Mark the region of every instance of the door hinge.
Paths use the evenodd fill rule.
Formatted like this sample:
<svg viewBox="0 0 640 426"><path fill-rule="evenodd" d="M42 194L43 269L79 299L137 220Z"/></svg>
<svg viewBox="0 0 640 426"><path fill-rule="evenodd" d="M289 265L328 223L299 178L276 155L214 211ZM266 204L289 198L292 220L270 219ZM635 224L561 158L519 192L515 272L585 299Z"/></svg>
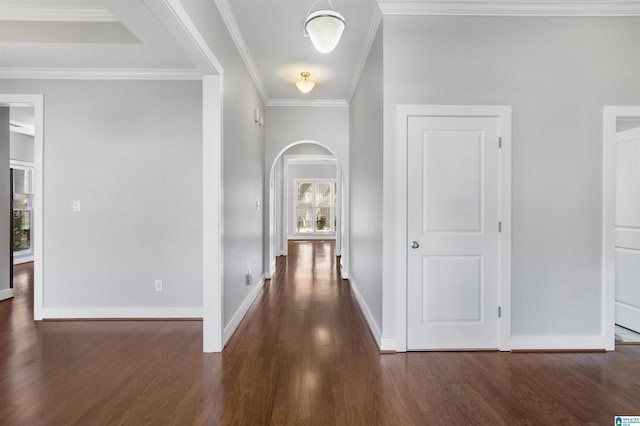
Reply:
<svg viewBox="0 0 640 426"><path fill-rule="evenodd" d="M501 306L498 306L498 318L501 318Z"/></svg>
<svg viewBox="0 0 640 426"><path fill-rule="evenodd" d="M502 223L500 220L498 223L498 232L501 233L502 231Z"/></svg>
<svg viewBox="0 0 640 426"><path fill-rule="evenodd" d="M498 140L498 144L499 148L502 148L502 137L499 137Z"/></svg>

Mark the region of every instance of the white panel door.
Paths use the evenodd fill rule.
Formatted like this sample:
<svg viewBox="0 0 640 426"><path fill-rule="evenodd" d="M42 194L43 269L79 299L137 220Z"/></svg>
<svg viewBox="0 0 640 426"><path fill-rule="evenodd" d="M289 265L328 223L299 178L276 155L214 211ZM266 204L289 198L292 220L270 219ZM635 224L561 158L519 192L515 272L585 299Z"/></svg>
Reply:
<svg viewBox="0 0 640 426"><path fill-rule="evenodd" d="M616 273L615 292L615 307L616 324L640 332L640 129L636 128L618 133L616 147L615 218L615 269Z"/></svg>
<svg viewBox="0 0 640 426"><path fill-rule="evenodd" d="M407 349L414 350L499 349L498 303L499 299L499 210L500 200L499 169L499 140L500 120L495 117L410 117L408 123L408 240L414 247L408 247L407 326Z"/></svg>

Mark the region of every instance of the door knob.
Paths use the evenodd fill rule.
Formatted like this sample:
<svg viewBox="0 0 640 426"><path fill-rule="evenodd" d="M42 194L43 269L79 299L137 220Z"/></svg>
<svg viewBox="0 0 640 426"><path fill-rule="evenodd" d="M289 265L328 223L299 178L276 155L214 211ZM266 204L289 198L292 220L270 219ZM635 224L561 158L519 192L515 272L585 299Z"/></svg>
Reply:
<svg viewBox="0 0 640 426"><path fill-rule="evenodd" d="M419 244L417 241L412 241L411 246L412 249L416 249L419 248L420 245Z"/></svg>

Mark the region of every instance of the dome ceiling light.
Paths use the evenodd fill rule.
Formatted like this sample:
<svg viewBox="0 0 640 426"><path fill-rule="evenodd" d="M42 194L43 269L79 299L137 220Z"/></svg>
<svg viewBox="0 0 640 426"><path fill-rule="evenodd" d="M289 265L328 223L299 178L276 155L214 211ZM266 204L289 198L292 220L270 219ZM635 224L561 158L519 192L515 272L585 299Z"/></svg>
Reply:
<svg viewBox="0 0 640 426"><path fill-rule="evenodd" d="M325 0L325 9L319 10L314 12L308 13L304 25L304 35L310 37L312 43L317 50L322 53L328 53L334 50L338 43L344 30L346 22L344 17L336 11L331 0ZM309 10L313 8L319 0L316 0Z"/></svg>
<svg viewBox="0 0 640 426"><path fill-rule="evenodd" d="M301 72L301 79L296 82L296 85L299 90L303 93L307 93L311 91L315 85L315 82L309 79L311 73L307 72Z"/></svg>

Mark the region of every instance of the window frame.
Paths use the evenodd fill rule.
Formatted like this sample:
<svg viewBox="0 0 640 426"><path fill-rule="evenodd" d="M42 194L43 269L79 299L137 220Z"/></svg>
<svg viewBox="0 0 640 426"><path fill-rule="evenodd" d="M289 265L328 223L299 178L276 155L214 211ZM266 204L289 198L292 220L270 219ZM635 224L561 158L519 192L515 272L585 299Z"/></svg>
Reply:
<svg viewBox="0 0 640 426"><path fill-rule="evenodd" d="M336 222L337 194L337 179L331 178L295 178L293 181L293 201L292 205L293 211L294 225L293 234L297 236L330 236L332 237L336 235ZM309 232L299 232L297 222L299 205L298 193L300 184L308 183L312 184L311 222L313 231ZM317 231L317 213L316 192L317 184L326 183L330 185L331 191L329 211L330 211L329 218L330 230L326 231Z"/></svg>

